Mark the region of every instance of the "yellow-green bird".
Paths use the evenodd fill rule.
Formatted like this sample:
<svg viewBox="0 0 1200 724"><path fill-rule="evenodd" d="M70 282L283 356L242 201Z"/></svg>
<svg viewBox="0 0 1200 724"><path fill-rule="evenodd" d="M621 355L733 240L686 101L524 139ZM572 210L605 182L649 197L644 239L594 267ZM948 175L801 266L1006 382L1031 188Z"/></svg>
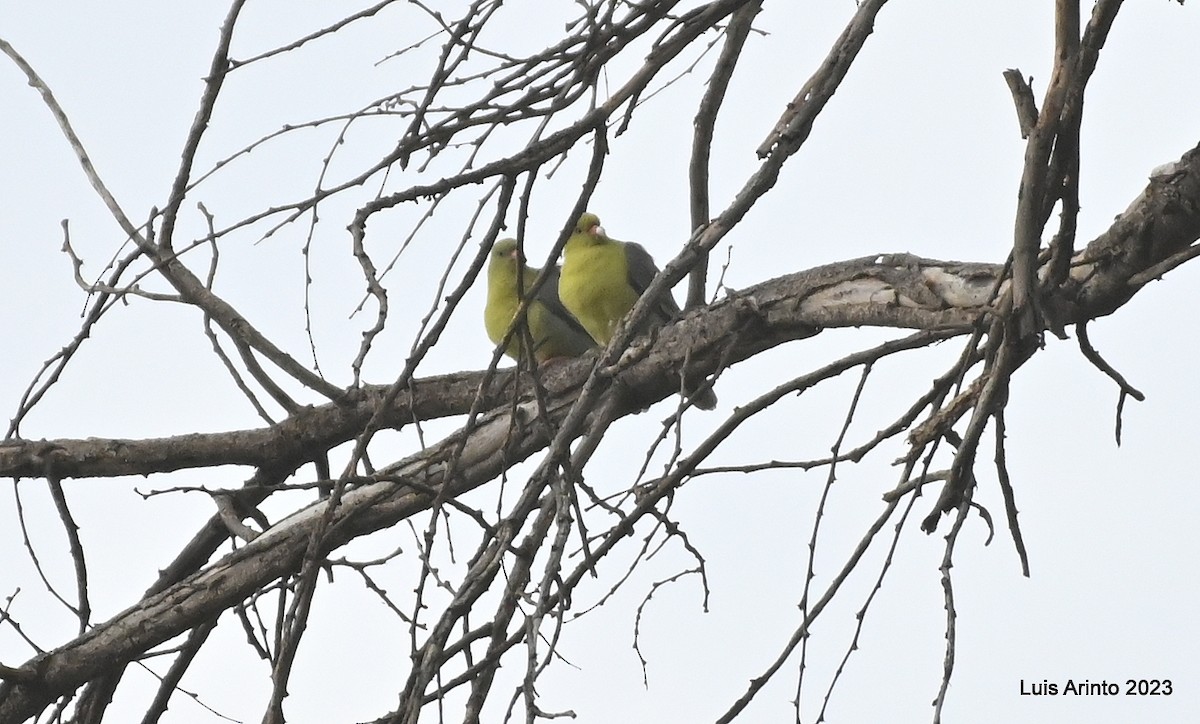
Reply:
<svg viewBox="0 0 1200 724"><path fill-rule="evenodd" d="M607 236L595 214L584 212L564 247L564 258L559 285L559 296L566 309L578 320L597 343L603 346L609 343L619 322L633 307L659 271L650 254L638 243L617 241ZM643 333L674 320L681 315L681 310L668 290L657 302L647 320L636 332ZM703 409L712 409L717 401L715 395L709 390L692 398L692 402Z"/></svg>
<svg viewBox="0 0 1200 724"><path fill-rule="evenodd" d="M532 346L533 359L539 364L555 358L576 357L596 346L589 334L565 309L558 297L559 269L555 267L529 304L526 318ZM527 296L541 270L526 266L520 257L516 239L502 239L494 245L489 259L487 300L484 312L484 323L488 336L495 345L501 342L517 314L521 301L519 294ZM511 337L504 353L516 360L522 359L526 337L519 328ZM521 280L518 292L518 272Z"/></svg>

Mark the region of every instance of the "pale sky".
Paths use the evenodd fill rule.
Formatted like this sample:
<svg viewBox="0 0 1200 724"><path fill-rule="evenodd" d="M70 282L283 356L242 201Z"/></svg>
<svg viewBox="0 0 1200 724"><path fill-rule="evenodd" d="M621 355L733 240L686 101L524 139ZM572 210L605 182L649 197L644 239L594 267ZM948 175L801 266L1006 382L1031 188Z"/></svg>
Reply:
<svg viewBox="0 0 1200 724"><path fill-rule="evenodd" d="M944 718L947 722L1200 721L1198 575L1200 476L1195 469L1198 332L1183 319L1200 275L1194 262L1151 284L1115 314L1088 327L1094 344L1148 399L1125 404L1122 446L1112 440L1118 388L1082 357L1074 340L1053 339L1015 377L1007 414L1007 452L1032 574L1022 578L987 446L976 496L999 526L989 547L983 522L972 516L959 537L953 569L959 643ZM1049 75L1054 26L1048 1L889 2L855 67L778 183L713 254L718 265L733 246L726 284L735 289L832 261L896 251L960 261L1002 262L1010 246L1023 149L1003 69L1021 68L1040 99ZM695 564L675 542L653 558L606 605L565 626L557 662L538 683L543 710L573 710L581 724L714 721L766 670L796 627L813 516L827 473L821 469L700 476L676 494L672 514L708 562L709 611L696 575L656 590L639 621L647 681L632 646L638 606L654 584ZM111 190L137 222L167 197L225 9L224 5L120 2L0 5L0 36L25 56L55 93ZM9 417L40 365L75 335L86 300L61 249L63 218L90 279L121 249L124 238L88 184L43 103L12 62L0 60L0 329L0 402ZM23 438L157 437L263 426L212 353L195 309L135 299L107 316L21 429ZM1080 246L1093 238L1136 198L1154 167L1176 159L1197 142L1200 11L1191 3L1143 0L1124 4L1087 95L1082 144ZM406 57L384 59L434 30L428 18L402 3L357 29L230 76L198 158L200 172L283 124L346 112L422 81L439 40ZM917 528L937 496L918 498L825 715L828 722L931 722L943 665L945 620L939 569L950 518L928 537ZM88 551L95 622L131 606L214 508L206 495L177 493L143 499L140 492L180 485L236 488L250 472L229 467L142 478L63 481ZM351 574L319 591L285 710L291 722L360 721L389 712L407 671L408 633ZM663 263L688 239L687 166L694 109L712 58L638 109L629 131L616 138L591 207L614 237L642 242ZM725 207L758 163L753 152L854 11L854 2L765 3L718 122L712 189L713 213ZM264 239L267 223L224 240L216 289L281 346L310 362L303 323L305 219ZM300 132L236 160L185 200L179 239L204 236L200 200L223 227L250 213L310 195L339 128ZM312 238L314 341L325 376L342 386L372 312L351 316L363 293L345 226L376 187L324 207ZM389 383L399 371L475 199L448 199L387 278L396 310L363 373L369 383ZM705 466L823 457L833 443L859 376L857 370L775 408L741 430ZM696 442L737 405L839 356L897 334L891 330L849 329L778 347L727 371L716 385L720 408L688 417L684 442ZM884 505L879 496L896 485L895 444L857 465L840 467L821 523L813 595L819 595ZM269 692L270 667L253 654L229 614L183 683L208 706L238 721L259 721ZM75 619L44 590L22 544L12 485L0 492L0 598L30 637L47 649L73 639ZM894 519L815 626L806 659L802 720L813 723L891 543ZM878 365L849 438L855 446L898 417L962 349L953 341ZM233 56L248 57L318 29L351 9L319 3L250 2L235 36ZM628 488L671 402L617 422L585 473L590 485L608 493ZM540 264L579 189L591 148L581 148L536 185L528 256ZM481 283L472 290L417 375L486 368L492 348L481 327ZM61 591L74 592L69 554L44 482L25 479L20 494L36 550ZM505 9L490 42L514 54L554 43L579 6L563 2L553 13L528 0ZM335 154L329 177L342 180L395 143L399 120L370 120ZM747 722L793 722L799 657L794 655L745 713ZM369 245L385 265L425 207L410 205L371 223ZM575 614L601 598L636 554L646 527L576 592ZM131 668L108 716L113 722L138 719L156 680ZM1021 684L1118 682L1118 697L1021 696ZM404 522L334 554L366 558L413 544ZM17 667L33 654L9 626L0 623L0 663ZM163 722L215 722L223 720L179 694ZM415 452L417 437L407 431L383 440L376 464ZM1125 696L1128 679L1171 679L1172 696ZM310 501L310 495L275 498L263 508L274 521ZM383 579L399 596L411 588L411 567L395 566ZM392 191L438 175L412 169L387 181ZM428 423L426 440L438 440L462 421ZM485 510L496 494L494 482L471 495ZM636 57L600 80L616 88ZM207 256L184 258L202 276ZM497 685L496 722L509 690Z"/></svg>

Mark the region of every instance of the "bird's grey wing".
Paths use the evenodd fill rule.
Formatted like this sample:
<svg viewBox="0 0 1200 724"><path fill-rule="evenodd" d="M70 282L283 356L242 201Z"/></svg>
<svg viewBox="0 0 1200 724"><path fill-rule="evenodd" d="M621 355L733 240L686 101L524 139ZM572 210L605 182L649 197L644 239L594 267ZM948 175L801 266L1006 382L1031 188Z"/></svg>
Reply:
<svg viewBox="0 0 1200 724"><path fill-rule="evenodd" d="M639 295L643 294L658 273L659 269L650 254L639 244L632 242L625 242L626 255L628 268L628 281ZM681 316L681 311L669 289L658 300L656 307L663 324Z"/></svg>
<svg viewBox="0 0 1200 724"><path fill-rule="evenodd" d="M643 294L659 270L648 252L639 244L626 242L626 251L628 267L628 279L639 295ZM657 319L651 317L649 328L670 322L680 317L682 313L668 288L656 305ZM715 408L717 399L713 389L709 388L695 394L689 390L684 392L699 409L710 410Z"/></svg>
<svg viewBox="0 0 1200 724"><path fill-rule="evenodd" d="M536 298L540 301L557 317L563 319L565 324L572 329L591 339L584 327L580 323L564 306L559 297L558 290L561 273L561 269L556 265L550 271L544 284L538 291Z"/></svg>

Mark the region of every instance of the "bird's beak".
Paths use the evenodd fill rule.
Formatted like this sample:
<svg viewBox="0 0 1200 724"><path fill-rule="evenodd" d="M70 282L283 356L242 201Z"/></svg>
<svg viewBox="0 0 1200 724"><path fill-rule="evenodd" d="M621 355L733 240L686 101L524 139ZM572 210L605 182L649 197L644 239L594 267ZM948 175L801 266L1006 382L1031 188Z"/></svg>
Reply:
<svg viewBox="0 0 1200 724"><path fill-rule="evenodd" d="M593 225L589 232L591 236L599 238L606 238L606 234L602 226L598 224Z"/></svg>

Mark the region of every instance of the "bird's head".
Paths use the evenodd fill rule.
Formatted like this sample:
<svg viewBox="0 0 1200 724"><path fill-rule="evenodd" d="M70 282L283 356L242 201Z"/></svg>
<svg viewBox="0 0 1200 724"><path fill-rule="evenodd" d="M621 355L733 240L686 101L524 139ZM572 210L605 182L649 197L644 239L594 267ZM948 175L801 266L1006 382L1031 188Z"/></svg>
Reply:
<svg viewBox="0 0 1200 724"><path fill-rule="evenodd" d="M606 239L607 237L603 228L600 224L600 220L598 216L589 212L585 212L579 219L575 228L575 234L593 240L599 240Z"/></svg>
<svg viewBox="0 0 1200 724"><path fill-rule="evenodd" d="M493 261L498 263L502 261L519 261L519 252L517 239L507 238L497 241L494 245L491 254Z"/></svg>

